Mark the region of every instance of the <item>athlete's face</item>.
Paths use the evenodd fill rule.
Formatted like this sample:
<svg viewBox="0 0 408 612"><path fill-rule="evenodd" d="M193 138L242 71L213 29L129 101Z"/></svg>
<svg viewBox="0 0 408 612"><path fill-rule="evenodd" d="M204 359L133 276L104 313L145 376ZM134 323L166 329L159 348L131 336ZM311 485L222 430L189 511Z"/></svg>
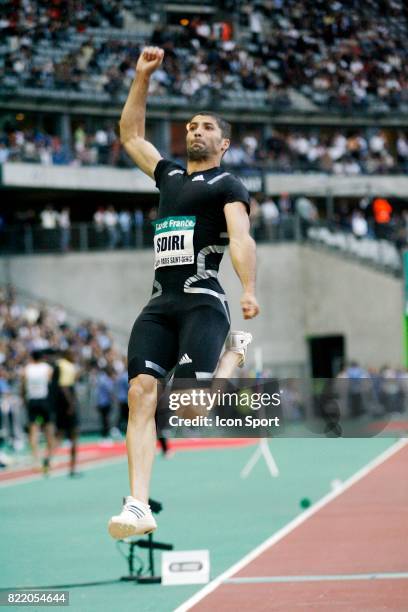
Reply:
<svg viewBox="0 0 408 612"><path fill-rule="evenodd" d="M187 156L190 161L204 161L214 157L219 157L220 159L229 146L229 139L223 138L221 130L216 121L213 117L205 115L195 115L187 125L187 135L186 139L187 151Z"/></svg>

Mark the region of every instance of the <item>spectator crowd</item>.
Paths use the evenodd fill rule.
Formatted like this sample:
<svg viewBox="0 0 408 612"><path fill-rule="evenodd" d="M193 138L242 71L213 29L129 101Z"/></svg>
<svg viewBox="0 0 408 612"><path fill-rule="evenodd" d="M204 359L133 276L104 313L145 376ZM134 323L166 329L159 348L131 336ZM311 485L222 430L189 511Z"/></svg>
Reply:
<svg viewBox="0 0 408 612"><path fill-rule="evenodd" d="M106 129L102 128L98 129L92 134L87 133L82 126L78 126L74 131L70 142L64 142L60 136L50 134L43 130L33 129L9 129L0 133L0 164L9 161L16 161L30 163L39 163L45 165L57 165L90 166L101 165L120 166L125 164L127 159L121 146L120 141L112 126L110 124Z"/></svg>
<svg viewBox="0 0 408 612"><path fill-rule="evenodd" d="M102 435L108 438L113 427L119 427L124 431L128 416L123 412L124 388L127 394L127 375L125 358L114 342L112 335L106 325L89 320L85 320L75 324L69 321L66 310L61 306L52 306L35 302L18 300L13 289L9 287L0 287L0 416L4 420L8 413L15 413L23 395L22 384L25 369L34 355L42 355L41 359L53 365L58 356L69 353L76 368L76 379L90 382L94 390L94 403L100 414ZM113 420L114 407L122 407L118 419ZM0 422L0 434L5 423Z"/></svg>
<svg viewBox="0 0 408 612"><path fill-rule="evenodd" d="M322 224L334 231L339 231L351 234L358 239L387 240L395 244L399 251L408 247L408 209L395 207L386 198L363 198L358 202L350 206L345 202L341 202L335 209L331 218L326 218L326 213L318 208L314 199L304 196L290 198L288 194L282 194L276 198L269 197L262 194L257 194L251 197L251 227L256 239L261 240L293 239L294 227L292 221L295 214L299 221L299 229L302 237L306 239L309 228Z"/></svg>
<svg viewBox="0 0 408 612"><path fill-rule="evenodd" d="M315 107L365 111L371 108L385 112L407 106L407 48L408 20L405 0L338 0L329 3L321 0L305 4L299 0L248 0L207 2L215 8L215 14L183 19L177 24L163 26L167 17L161 5L153 7L146 3L123 0L93 2L60 0L52 3L32 0L3 1L0 27L2 34L1 57L2 87L12 92L24 87L57 91L82 93L91 97L103 94L116 101L128 92L140 46L148 43L161 46L167 51L163 69L155 72L150 93L161 96L170 94L201 101L208 94L211 100L238 99L242 93L264 94L266 102L275 102L283 108L294 102L292 91Z"/></svg>
<svg viewBox="0 0 408 612"><path fill-rule="evenodd" d="M397 172L405 173L408 169L408 135L402 131L395 134L376 129L367 131L357 130L336 130L325 133L321 131L285 130L273 129L264 142L258 140L254 134L246 134L240 143L233 143L224 156L223 163L232 167L261 166L268 170L290 173L297 171L333 173L339 175L386 174Z"/></svg>
<svg viewBox="0 0 408 612"><path fill-rule="evenodd" d="M376 129L344 131L336 130L327 131L283 130L273 129L265 139L261 139L255 132L249 132L237 141L233 140L231 146L224 156L222 164L234 168L260 167L270 171L293 173L297 171L308 172L322 172L340 175L379 174L408 173L408 134L402 130L397 132ZM31 129L13 129L0 133L0 164L9 161L19 161L35 163L60 165L87 166L104 164L114 166L134 166L124 152L113 125L104 126L91 133L87 133L82 125L76 126L71 138L71 144L63 143L60 137L48 134L44 131Z"/></svg>

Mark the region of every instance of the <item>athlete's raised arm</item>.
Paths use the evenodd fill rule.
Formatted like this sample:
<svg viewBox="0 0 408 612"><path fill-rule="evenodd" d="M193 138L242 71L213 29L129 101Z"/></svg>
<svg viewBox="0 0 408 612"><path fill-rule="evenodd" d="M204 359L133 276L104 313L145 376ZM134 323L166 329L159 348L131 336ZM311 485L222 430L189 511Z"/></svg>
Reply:
<svg viewBox="0 0 408 612"><path fill-rule="evenodd" d="M240 301L244 319L250 319L256 316L260 311L255 295L256 267L256 246L254 241L249 232L250 227L249 220L244 204L240 202L233 202L225 205L224 209L227 225L229 239L230 253L232 263L235 270L240 279L243 289L243 293Z"/></svg>
<svg viewBox="0 0 408 612"><path fill-rule="evenodd" d="M137 62L135 78L132 84L127 100L123 109L120 121L120 139L127 152L142 171L152 178L154 178L154 171L158 162L162 157L157 149L149 142L145 140L145 124L146 104L150 75L161 65L164 55L164 51L157 47L145 47L142 52Z"/></svg>

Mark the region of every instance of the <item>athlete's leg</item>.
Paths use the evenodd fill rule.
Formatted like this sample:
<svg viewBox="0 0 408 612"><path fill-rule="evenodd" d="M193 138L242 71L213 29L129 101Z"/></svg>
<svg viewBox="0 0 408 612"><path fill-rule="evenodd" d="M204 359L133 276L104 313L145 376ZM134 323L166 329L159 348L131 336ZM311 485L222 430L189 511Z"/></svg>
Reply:
<svg viewBox="0 0 408 612"><path fill-rule="evenodd" d="M190 309L183 313L180 331L179 361L175 373L175 378L193 378L199 380L210 380L215 374L222 349L230 327L226 313L216 308L206 305L202 305Z"/></svg>
<svg viewBox="0 0 408 612"><path fill-rule="evenodd" d="M29 443L34 461L37 462L39 461L39 451L38 442L39 428L36 422L31 422L29 425Z"/></svg>
<svg viewBox="0 0 408 612"><path fill-rule="evenodd" d="M198 387L204 391L210 391L213 384L213 378L216 372L220 355L229 331L229 319L223 310L207 305L197 305L183 313L180 329L180 337L179 360L174 374L173 389L173 397L176 392L191 393L191 402L187 406L185 399L178 411L179 416L189 418L198 415L207 415L206 396L202 396L198 404L197 396L192 393ZM228 375L225 367L224 372Z"/></svg>
<svg viewBox="0 0 408 612"><path fill-rule="evenodd" d="M230 350L225 350L219 361L217 369L214 378L227 379L231 377L234 371L238 366L241 359L240 355Z"/></svg>
<svg viewBox="0 0 408 612"><path fill-rule="evenodd" d="M157 525L148 503L150 479L155 452L156 440L155 414L157 401L157 391L158 383L155 377L149 374L140 374L131 378L128 396L129 410L129 415L126 439L130 489L131 495L126 497L124 505L120 514L112 517L109 522L108 529L111 536L116 539L124 539L131 536L150 533L156 529Z"/></svg>
<svg viewBox="0 0 408 612"><path fill-rule="evenodd" d="M70 432L68 436L70 440L71 444L70 463L70 475L73 476L76 474L77 446L77 443L79 435L79 428L75 427L68 431Z"/></svg>
<svg viewBox="0 0 408 612"><path fill-rule="evenodd" d="M156 438L155 414L157 402L157 388L158 384L156 378L148 374L141 374L130 380L128 396L129 414L126 438L126 444L128 456L128 463L130 490L131 496L143 502L148 504L149 492L149 486L153 462L155 454Z"/></svg>
<svg viewBox="0 0 408 612"><path fill-rule="evenodd" d="M47 446L47 453L48 459L50 459L52 454L53 449L55 445L54 438L54 427L52 423L51 422L47 422L44 426L44 430Z"/></svg>
<svg viewBox="0 0 408 612"><path fill-rule="evenodd" d="M192 378L203 379L218 378L227 379L231 377L236 367L244 364L246 350L252 339L251 333L243 332L231 332L228 336L229 328L229 320L222 310L205 305L190 309L183 314L183 320L181 325L180 336L179 361L175 373L175 378ZM224 353L220 356L226 337L227 341Z"/></svg>
<svg viewBox="0 0 408 612"><path fill-rule="evenodd" d="M153 532L157 526L148 504L150 480L156 445L155 413L157 405L158 383L157 379L165 376L174 366L177 359L178 345L177 331L169 316L149 312L147 307L134 324L129 342L128 353L128 373L130 385L128 394L129 412L126 440L128 459L129 479L131 495L126 498L122 511L119 515L112 517L108 527L110 535L116 539L121 539L134 535Z"/></svg>
<svg viewBox="0 0 408 612"><path fill-rule="evenodd" d="M48 421L44 425L44 432L46 440L47 448L47 453L43 460L43 468L44 474L48 474L50 468L50 464L53 450L55 446L54 433L54 427L52 423Z"/></svg>
<svg viewBox="0 0 408 612"><path fill-rule="evenodd" d="M155 414L157 405L158 379L164 377L175 365L178 352L178 336L174 320L168 316L147 311L148 306L138 318L133 327L129 342L128 353L129 395L128 393L129 416L126 440L128 455L130 491L132 496L146 503L149 496L149 485L156 444L156 437Z"/></svg>
<svg viewBox="0 0 408 612"><path fill-rule="evenodd" d="M243 367L245 360L247 348L252 340L252 335L246 332L231 331L226 343L226 349L219 362L215 377L221 379L227 379L231 377L236 367Z"/></svg>

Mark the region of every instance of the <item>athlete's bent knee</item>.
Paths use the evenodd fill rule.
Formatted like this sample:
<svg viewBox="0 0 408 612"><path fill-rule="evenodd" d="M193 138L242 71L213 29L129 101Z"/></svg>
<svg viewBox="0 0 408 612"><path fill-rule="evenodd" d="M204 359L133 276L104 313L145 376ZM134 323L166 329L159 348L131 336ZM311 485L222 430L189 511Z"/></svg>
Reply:
<svg viewBox="0 0 408 612"><path fill-rule="evenodd" d="M144 413L145 415L154 414L157 400L157 381L154 377L147 374L141 374L130 380L128 393L129 415L131 418L135 413L139 414Z"/></svg>

